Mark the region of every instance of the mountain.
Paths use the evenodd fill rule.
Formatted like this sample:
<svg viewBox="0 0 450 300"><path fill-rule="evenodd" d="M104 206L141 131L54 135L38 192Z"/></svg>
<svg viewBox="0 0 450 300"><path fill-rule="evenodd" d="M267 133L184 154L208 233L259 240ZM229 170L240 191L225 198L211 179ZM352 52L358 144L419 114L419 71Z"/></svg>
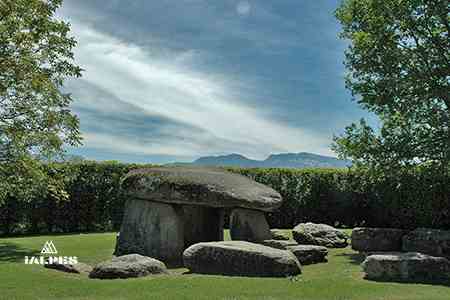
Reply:
<svg viewBox="0 0 450 300"><path fill-rule="evenodd" d="M247 167L250 168L252 167L273 168L343 168L351 165L350 161L342 160L332 157L303 152L301 153L292 153L272 154L264 160L253 160L239 154L234 154L218 156L210 156L202 157L191 163L195 165L209 166Z"/></svg>

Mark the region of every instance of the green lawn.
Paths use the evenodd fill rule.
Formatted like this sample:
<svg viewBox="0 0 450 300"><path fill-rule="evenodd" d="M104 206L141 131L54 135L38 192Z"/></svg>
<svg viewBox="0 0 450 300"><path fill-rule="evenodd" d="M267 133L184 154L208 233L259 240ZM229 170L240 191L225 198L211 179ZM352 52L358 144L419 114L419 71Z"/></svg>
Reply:
<svg viewBox="0 0 450 300"><path fill-rule="evenodd" d="M58 255L71 256L78 256L80 261L92 264L110 258L115 241L115 233L105 233L103 234L88 234L43 236L0 239L0 299L176 299L225 299L229 300L252 299L340 300L353 299L378 300L414 300L418 299L429 300L450 300L450 287L434 285L388 283L371 282L363 279L363 274L359 265L360 257L349 248L330 251L329 262L303 267L303 274L295 278L253 278L214 276L183 274L185 269L172 270L173 275L121 280L96 280L74 274L69 274L47 269L39 265L24 265L24 255L38 254L45 241L52 240L59 251Z"/></svg>

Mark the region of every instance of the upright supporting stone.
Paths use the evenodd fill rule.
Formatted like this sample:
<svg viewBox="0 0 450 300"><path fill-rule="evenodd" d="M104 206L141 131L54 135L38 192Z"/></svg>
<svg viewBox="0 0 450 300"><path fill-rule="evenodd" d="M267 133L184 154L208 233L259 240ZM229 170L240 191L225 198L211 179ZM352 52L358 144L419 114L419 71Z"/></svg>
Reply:
<svg viewBox="0 0 450 300"><path fill-rule="evenodd" d="M222 209L214 208L203 206L195 206L187 205L183 207L184 215L184 244L185 248L200 242L223 241L223 222L224 218Z"/></svg>
<svg viewBox="0 0 450 300"><path fill-rule="evenodd" d="M183 218L183 212L181 208L174 205L155 202L145 200L131 199L126 201L124 217L117 243L115 255L119 256L122 255L135 253L161 260L167 263L179 263L184 249Z"/></svg>
<svg viewBox="0 0 450 300"><path fill-rule="evenodd" d="M236 208L232 212L230 216L230 235L232 240L255 241L261 241L271 239L271 234L269 226L263 212L249 209Z"/></svg>

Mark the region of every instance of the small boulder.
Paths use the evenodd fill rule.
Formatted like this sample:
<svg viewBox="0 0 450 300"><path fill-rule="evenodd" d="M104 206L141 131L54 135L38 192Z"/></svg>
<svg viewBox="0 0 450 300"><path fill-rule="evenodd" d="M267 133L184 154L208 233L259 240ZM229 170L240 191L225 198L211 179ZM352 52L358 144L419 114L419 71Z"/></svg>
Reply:
<svg viewBox="0 0 450 300"><path fill-rule="evenodd" d="M286 248L294 254L302 265L313 264L323 262L327 262L328 249L323 246L309 245L299 245L295 246L291 246Z"/></svg>
<svg viewBox="0 0 450 300"><path fill-rule="evenodd" d="M362 264L363 269L366 274L366 278L368 279L380 281L400 281L420 283L435 282L446 281L450 279L450 261L443 257L435 257L415 252L410 252L406 253L394 253L378 255L369 255Z"/></svg>
<svg viewBox="0 0 450 300"><path fill-rule="evenodd" d="M291 240L265 240L258 243L262 244L262 245L274 248L285 250L287 250L288 247L296 246L299 244L295 241Z"/></svg>
<svg viewBox="0 0 450 300"><path fill-rule="evenodd" d="M403 237L403 246L402 250L412 252L419 252L434 256L441 256L445 257L450 258L450 231L439 230L433 229L419 228L409 233Z"/></svg>
<svg viewBox="0 0 450 300"><path fill-rule="evenodd" d="M183 256L185 266L194 273L224 275L235 276L269 277L281 277L297 275L301 273L301 266L298 260L292 252L273 248L253 243L242 241L226 241L222 242L215 242L199 243L191 246L184 251Z"/></svg>
<svg viewBox="0 0 450 300"><path fill-rule="evenodd" d="M50 262L52 263L48 263L44 264L44 267L47 268L56 270L69 273L77 273L75 274L89 273L91 272L93 268L89 265L82 263L79 262L75 264L64 264L57 262Z"/></svg>
<svg viewBox="0 0 450 300"><path fill-rule="evenodd" d="M165 274L168 272L164 263L158 260L137 254L130 254L122 256L115 257L108 261L97 264L89 274L89 278L109 279L124 278L141 277L153 274Z"/></svg>
<svg viewBox="0 0 450 300"><path fill-rule="evenodd" d="M331 226L325 224L305 223L301 223L292 230L293 237L299 244L308 245L316 245L328 247L333 248L345 248L348 244L348 236L343 232Z"/></svg>
<svg viewBox="0 0 450 300"><path fill-rule="evenodd" d="M290 240L289 236L286 235L282 230L272 229L271 232L272 238L270 239L275 240Z"/></svg>
<svg viewBox="0 0 450 300"><path fill-rule="evenodd" d="M351 241L352 249L362 252L383 251L388 251L393 252L402 250L402 239L405 234L407 234L407 231L401 229L387 228L355 228L352 232Z"/></svg>

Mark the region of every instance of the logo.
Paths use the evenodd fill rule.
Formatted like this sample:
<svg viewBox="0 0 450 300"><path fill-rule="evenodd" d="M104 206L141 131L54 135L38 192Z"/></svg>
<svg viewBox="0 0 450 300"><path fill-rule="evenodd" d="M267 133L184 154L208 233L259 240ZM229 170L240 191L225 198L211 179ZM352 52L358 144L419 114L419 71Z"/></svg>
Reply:
<svg viewBox="0 0 450 300"><path fill-rule="evenodd" d="M47 241L44 245L41 251L41 254L57 254L58 252L56 248L53 243L53 241Z"/></svg>
<svg viewBox="0 0 450 300"><path fill-rule="evenodd" d="M73 265L78 263L78 258L75 256L43 256L46 255L53 254L57 254L58 252L53 242L54 241L46 241L42 248L40 253L43 255L37 256L24 256L24 264L38 264L42 265L51 264L62 264L64 265L69 264Z"/></svg>

